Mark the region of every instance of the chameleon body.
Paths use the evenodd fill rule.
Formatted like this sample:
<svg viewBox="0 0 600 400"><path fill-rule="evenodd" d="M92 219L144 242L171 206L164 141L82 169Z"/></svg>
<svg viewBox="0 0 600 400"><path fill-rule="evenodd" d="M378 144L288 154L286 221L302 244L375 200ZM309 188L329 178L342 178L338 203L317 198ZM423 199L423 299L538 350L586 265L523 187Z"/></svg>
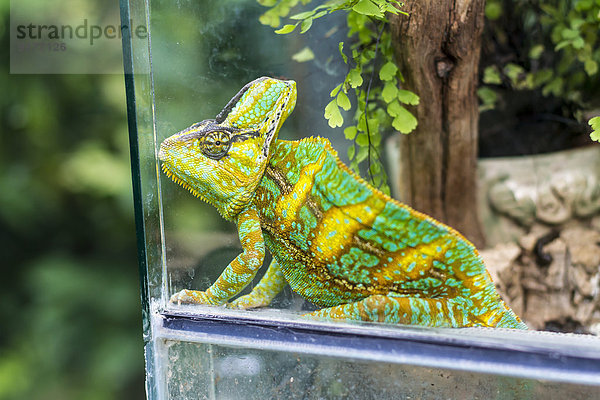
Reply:
<svg viewBox="0 0 600 400"><path fill-rule="evenodd" d="M307 315L316 318L455 327L482 326L527 329L525 325L500 298L480 257L472 244L453 229L396 201L369 185L341 162L327 139L310 137L299 141L276 140L276 136L283 122L292 111L296 100L296 82L267 78L259 78L245 86L225 107L215 119L202 121L170 137L162 143L159 154L164 172L175 181L217 208L223 217L236 223L243 252L228 265L217 280L205 291L183 290L170 298L174 303L226 304L230 307L249 308L266 306L286 284L321 309ZM263 262L266 247L273 256L273 261L262 279L252 292L229 303L253 278Z"/></svg>

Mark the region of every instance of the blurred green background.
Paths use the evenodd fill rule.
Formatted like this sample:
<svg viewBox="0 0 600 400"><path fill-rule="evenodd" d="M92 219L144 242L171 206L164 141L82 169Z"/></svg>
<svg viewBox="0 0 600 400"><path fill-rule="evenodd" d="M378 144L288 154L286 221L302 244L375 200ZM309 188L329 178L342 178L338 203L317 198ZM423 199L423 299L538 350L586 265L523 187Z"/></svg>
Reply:
<svg viewBox="0 0 600 400"><path fill-rule="evenodd" d="M0 93L0 249L2 271L0 277L0 399L144 399L144 361L130 170L124 82L122 75L9 75L9 0L1 0L0 5Z"/></svg>

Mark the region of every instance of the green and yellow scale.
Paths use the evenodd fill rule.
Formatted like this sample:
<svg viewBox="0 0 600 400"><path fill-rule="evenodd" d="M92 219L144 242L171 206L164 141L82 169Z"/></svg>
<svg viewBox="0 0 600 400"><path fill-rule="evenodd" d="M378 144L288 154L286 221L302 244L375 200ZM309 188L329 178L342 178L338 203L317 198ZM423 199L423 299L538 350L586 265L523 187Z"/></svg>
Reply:
<svg viewBox="0 0 600 400"><path fill-rule="evenodd" d="M307 315L316 318L455 327L481 326L526 329L525 325L500 298L480 257L472 244L453 229L398 202L369 185L343 164L326 138L308 138L298 141L277 140L278 130L296 104L296 82L263 77L249 83L230 101L216 118L200 122L168 138L162 143L159 154L164 172L175 181L217 208L223 217L236 223L243 252L226 267L220 276L206 291L182 290L171 298L172 302L221 305L243 309L267 306L286 284L306 299L322 308ZM274 258L264 276L251 293L227 303L249 284L263 263L266 247Z"/></svg>

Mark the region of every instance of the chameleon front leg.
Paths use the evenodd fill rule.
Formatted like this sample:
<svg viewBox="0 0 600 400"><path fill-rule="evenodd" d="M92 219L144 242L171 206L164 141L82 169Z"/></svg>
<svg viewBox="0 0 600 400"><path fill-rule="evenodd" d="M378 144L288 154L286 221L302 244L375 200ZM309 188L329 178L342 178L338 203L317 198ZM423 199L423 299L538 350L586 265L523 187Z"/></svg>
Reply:
<svg viewBox="0 0 600 400"><path fill-rule="evenodd" d="M312 319L328 319L354 321L380 322L398 324L416 325L436 327L453 327L470 325L461 306L448 299L433 299L409 297L396 297L392 295L373 295L359 301L326 308L303 315Z"/></svg>
<svg viewBox="0 0 600 400"><path fill-rule="evenodd" d="M263 277L250 294L242 296L229 304L228 307L244 309L268 306L278 293L280 293L287 283L277 261L273 259L268 269Z"/></svg>
<svg viewBox="0 0 600 400"><path fill-rule="evenodd" d="M214 283L205 291L183 290L173 295L169 301L175 303L207 304L218 305L223 304L238 293L251 282L264 260L265 248L259 217L257 210L252 206L241 212L237 218L238 233L243 250L225 269Z"/></svg>

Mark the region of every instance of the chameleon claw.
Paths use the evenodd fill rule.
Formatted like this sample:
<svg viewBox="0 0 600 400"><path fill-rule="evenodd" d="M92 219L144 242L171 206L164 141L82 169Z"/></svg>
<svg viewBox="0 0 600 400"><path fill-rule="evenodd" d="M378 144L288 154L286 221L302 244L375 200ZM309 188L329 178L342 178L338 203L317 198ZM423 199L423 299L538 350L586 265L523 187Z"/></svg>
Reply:
<svg viewBox="0 0 600 400"><path fill-rule="evenodd" d="M170 302L178 305L185 304L212 304L208 300L207 296L206 296L205 292L200 291L190 290L185 289L178 292L171 296Z"/></svg>

